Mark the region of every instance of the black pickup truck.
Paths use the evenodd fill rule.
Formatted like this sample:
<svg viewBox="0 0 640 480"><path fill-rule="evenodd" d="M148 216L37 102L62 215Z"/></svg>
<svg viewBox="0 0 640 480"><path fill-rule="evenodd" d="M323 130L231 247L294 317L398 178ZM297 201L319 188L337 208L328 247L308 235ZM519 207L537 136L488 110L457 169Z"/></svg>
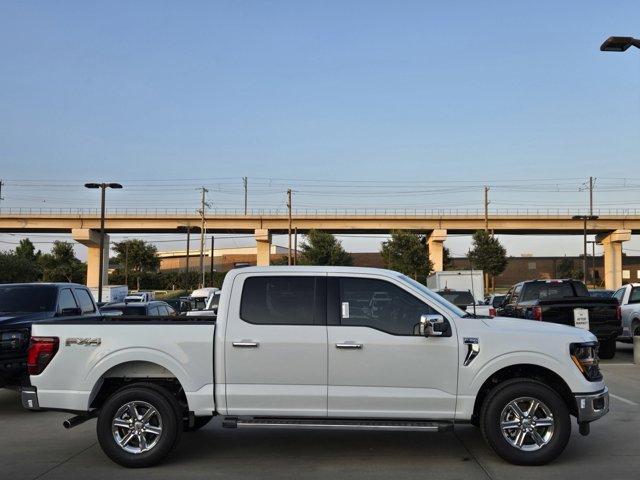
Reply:
<svg viewBox="0 0 640 480"><path fill-rule="evenodd" d="M616 350L616 338L622 333L622 327L619 307L616 298L600 298L591 296L583 283L576 280L534 280L519 283L513 286L507 294L503 303L497 310L497 315L502 316L544 321L574 326L590 330L599 340L599 357L605 359L613 358Z"/></svg>
<svg viewBox="0 0 640 480"><path fill-rule="evenodd" d="M60 317L77 316L81 319L99 314L91 292L83 285L68 283L25 283L21 284L0 284L0 387L22 387L28 382L27 367L27 352L32 324L51 320Z"/></svg>

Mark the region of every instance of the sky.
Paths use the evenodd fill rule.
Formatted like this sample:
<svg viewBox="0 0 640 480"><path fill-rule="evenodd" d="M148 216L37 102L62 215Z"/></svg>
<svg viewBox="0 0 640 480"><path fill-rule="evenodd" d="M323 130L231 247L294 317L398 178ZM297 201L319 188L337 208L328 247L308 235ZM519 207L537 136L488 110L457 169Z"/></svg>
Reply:
<svg viewBox="0 0 640 480"><path fill-rule="evenodd" d="M482 208L482 185L490 185L491 208L583 208L588 200L582 185L589 176L596 177L596 208L640 208L640 174L636 173L640 148L640 50L619 54L599 52L599 44L609 35L640 35L640 1L451 1L322 1L247 1L25 2L0 0L0 177L4 182L0 207L95 208L97 199L81 185L88 180L121 181L126 189L109 195L111 208L197 208L199 185L209 188L208 200L216 209L242 208L242 177L248 176L250 208L284 208L286 187L292 187L298 208ZM509 254L577 254L581 249L580 237L503 237ZM353 250L377 250L379 239L341 237L346 247ZM455 255L467 251L470 237L453 237L447 243ZM19 236L2 234L0 248L11 248ZM176 247L167 235L161 249ZM40 235L42 249L54 238ZM624 247L640 249L636 238Z"/></svg>

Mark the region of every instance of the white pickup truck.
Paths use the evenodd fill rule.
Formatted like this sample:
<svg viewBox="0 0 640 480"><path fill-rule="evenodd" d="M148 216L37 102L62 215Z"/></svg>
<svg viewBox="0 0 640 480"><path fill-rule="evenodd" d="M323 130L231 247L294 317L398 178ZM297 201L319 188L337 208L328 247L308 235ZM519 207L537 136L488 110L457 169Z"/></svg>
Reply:
<svg viewBox="0 0 640 480"><path fill-rule="evenodd" d="M613 297L617 299L620 306L621 319L622 323L622 333L618 340L627 341L632 341L633 336L640 336L640 283L632 283L623 286L614 293Z"/></svg>
<svg viewBox="0 0 640 480"><path fill-rule="evenodd" d="M386 270L340 267L271 267L240 268L226 274L216 322L179 318L143 321L117 317L34 323L28 362L32 386L22 391L22 402L26 408L61 410L77 414L65 422L67 429L97 415L97 436L102 449L114 461L129 468L156 465L174 448L183 431L201 428L213 415L223 416L223 428L258 427L448 431L457 423L471 423L480 427L487 442L503 459L520 465L544 464L556 458L568 444L571 428L570 415L576 416L581 434L589 433L589 423L609 412L609 395L598 366L596 338L588 331L558 324L501 318L474 318L403 274Z"/></svg>

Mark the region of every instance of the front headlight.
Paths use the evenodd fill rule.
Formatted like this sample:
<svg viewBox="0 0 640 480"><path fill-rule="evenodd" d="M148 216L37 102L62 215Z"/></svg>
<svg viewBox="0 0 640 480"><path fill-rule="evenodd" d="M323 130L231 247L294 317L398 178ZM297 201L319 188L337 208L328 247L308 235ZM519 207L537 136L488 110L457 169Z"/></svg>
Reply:
<svg viewBox="0 0 640 480"><path fill-rule="evenodd" d="M598 349L598 342L590 342L588 343L577 343L571 344L570 348L571 358L576 366L583 374L588 381L597 381L602 380L603 377L599 368Z"/></svg>

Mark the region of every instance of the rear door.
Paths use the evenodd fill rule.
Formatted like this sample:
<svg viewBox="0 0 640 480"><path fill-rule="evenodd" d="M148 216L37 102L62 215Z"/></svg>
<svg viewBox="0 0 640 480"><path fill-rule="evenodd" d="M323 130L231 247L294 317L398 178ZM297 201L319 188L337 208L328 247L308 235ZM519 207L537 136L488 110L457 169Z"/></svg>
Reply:
<svg viewBox="0 0 640 480"><path fill-rule="evenodd" d="M328 413L330 417L344 417L430 419L450 419L454 417L456 399L458 366L457 334L453 324L449 324L448 336L426 338L417 331L422 314L440 314L436 307L428 304L400 282L396 283L385 277L342 277L328 276L328 358L329 362Z"/></svg>
<svg viewBox="0 0 640 480"><path fill-rule="evenodd" d="M229 307L225 337L226 394L228 415L298 416L327 416L327 338L326 315L326 276L307 272L297 272L289 275L238 275L234 282Z"/></svg>

